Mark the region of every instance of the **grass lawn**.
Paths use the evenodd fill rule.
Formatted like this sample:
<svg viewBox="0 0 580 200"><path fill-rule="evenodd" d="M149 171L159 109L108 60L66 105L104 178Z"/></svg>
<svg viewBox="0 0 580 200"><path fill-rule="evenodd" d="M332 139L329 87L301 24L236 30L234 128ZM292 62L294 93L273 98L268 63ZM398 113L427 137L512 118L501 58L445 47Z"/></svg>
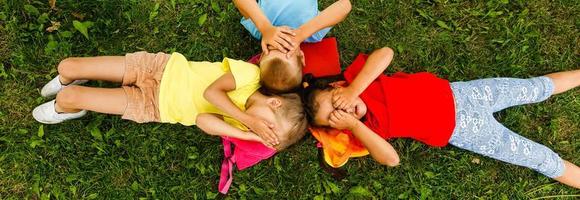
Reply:
<svg viewBox="0 0 580 200"><path fill-rule="evenodd" d="M198 128L164 124L138 124L122 120L118 117L92 113L83 118L56 125L42 125L34 121L30 113L34 107L49 100L39 96L39 88L57 74L56 66L61 59L71 56L118 55L141 50L183 53L188 59L219 61L225 56L244 59L259 52L259 42L250 37L239 23L240 14L230 1L186 0L57 0L56 7L51 9L46 0L0 0L0 199L203 199L224 198L216 194L223 149L218 138L205 135ZM388 73L429 71L453 81L504 76L525 78L563 70L578 69L580 62L580 3L576 0L549 1L545 0L431 1L353 0L353 10L347 19L333 29L330 35L338 37L343 67L358 53L389 45L397 52ZM453 147L430 148L420 143L402 139L392 141L401 156L401 166L394 168L382 167L369 157L351 160L346 166L348 176L338 182L319 167L314 139L309 136L285 152L248 170L236 173L233 185L227 199L426 199L506 199L563 198L580 195L580 191L562 185L529 169L506 164ZM508 127L526 137L551 147L565 159L580 165L580 90L576 89L538 104L511 108L496 115ZM109 83L93 82L92 86L114 87ZM332 0L322 0L321 7L329 5Z"/></svg>

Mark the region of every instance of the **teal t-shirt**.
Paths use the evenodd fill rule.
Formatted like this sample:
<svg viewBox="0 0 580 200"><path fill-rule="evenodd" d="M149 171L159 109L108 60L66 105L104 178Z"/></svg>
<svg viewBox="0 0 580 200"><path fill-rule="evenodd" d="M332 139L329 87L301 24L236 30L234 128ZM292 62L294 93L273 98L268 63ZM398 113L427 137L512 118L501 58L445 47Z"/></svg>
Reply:
<svg viewBox="0 0 580 200"><path fill-rule="evenodd" d="M319 13L317 0L260 0L258 3L263 12L274 26L288 26L295 29L318 15ZM254 37L257 39L261 39L262 35L250 18L242 18L241 23L250 33ZM305 40L305 42L318 42L322 40L326 34L330 31L331 27L328 27L317 32Z"/></svg>

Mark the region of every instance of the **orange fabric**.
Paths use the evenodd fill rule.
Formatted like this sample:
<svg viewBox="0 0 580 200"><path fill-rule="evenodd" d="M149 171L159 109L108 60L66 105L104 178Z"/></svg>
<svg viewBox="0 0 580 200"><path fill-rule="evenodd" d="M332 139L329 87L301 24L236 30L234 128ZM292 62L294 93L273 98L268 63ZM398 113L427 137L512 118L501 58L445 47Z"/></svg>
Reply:
<svg viewBox="0 0 580 200"><path fill-rule="evenodd" d="M347 134L337 129L329 128L310 127L309 129L312 134L320 143L323 149L324 157L325 162L331 166L337 168L343 166L347 162L349 158L354 157L360 157L368 155L369 153L366 148L356 141L356 139L351 134Z"/></svg>

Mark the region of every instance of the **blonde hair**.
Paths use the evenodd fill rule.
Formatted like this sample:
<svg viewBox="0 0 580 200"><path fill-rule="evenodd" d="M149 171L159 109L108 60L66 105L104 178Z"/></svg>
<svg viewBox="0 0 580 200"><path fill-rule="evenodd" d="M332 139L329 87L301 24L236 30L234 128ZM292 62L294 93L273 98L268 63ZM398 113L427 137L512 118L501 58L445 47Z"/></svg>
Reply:
<svg viewBox="0 0 580 200"><path fill-rule="evenodd" d="M296 88L301 84L302 80L302 67L303 69L301 58L302 60L301 56L296 55L295 58L297 64L293 64L283 59L277 58L268 59L260 63L260 67L261 71L260 75L261 81L262 86L271 92L278 94L282 93L289 92Z"/></svg>
<svg viewBox="0 0 580 200"><path fill-rule="evenodd" d="M274 147L279 151L284 150L297 142L304 137L307 131L308 123L306 118L306 114L302 105L301 97L295 93L289 93L287 94L276 95L281 98L284 102L281 107L276 110L276 115L286 121L290 122L290 129L286 133L282 133L281 137L279 134L280 143Z"/></svg>

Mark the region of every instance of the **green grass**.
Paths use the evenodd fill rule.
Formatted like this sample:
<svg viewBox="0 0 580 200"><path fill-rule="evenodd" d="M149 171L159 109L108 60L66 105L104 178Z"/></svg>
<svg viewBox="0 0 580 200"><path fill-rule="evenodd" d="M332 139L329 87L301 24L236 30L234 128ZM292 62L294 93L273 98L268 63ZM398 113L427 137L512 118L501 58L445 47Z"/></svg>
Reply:
<svg viewBox="0 0 580 200"><path fill-rule="evenodd" d="M0 199L170 199L203 199L216 197L218 176L222 153L219 139L205 135L198 128L163 124L142 125L122 120L118 117L96 114L57 125L42 125L34 121L30 113L34 107L48 100L40 97L39 88L56 74L56 66L61 59L72 56L119 55L140 50L172 52L179 51L192 60L219 60L224 56L243 59L259 52L259 43L250 37L239 23L240 15L230 1L138 0L57 0L57 10L51 10L46 1L26 0L0 0ZM410 72L429 71L454 81L501 76L530 77L563 70L578 69L580 61L580 4L574 0L551 1L543 0L427 1L355 0L350 16L330 33L339 38L342 63L345 67L358 52L367 52L377 47L388 46L396 50L396 56L388 72L403 71ZM420 143L402 139L392 141L401 156L401 166L394 168L380 166L370 158L353 159L345 166L349 176L338 182L319 168L314 139L310 135L293 148L248 170L236 173L228 199L335 199L342 198L365 199L424 199L524 199L580 195L579 191L562 185L531 170L503 163L452 147L430 148ZM540 104L517 107L499 113L497 117L512 130L552 148L565 159L580 165L580 90L574 90ZM73 26L74 20L94 23L87 29L87 38ZM51 25L50 21L61 22L58 30L51 33L44 30ZM92 86L113 86L99 81ZM329 5L331 0L323 0L320 7Z"/></svg>

